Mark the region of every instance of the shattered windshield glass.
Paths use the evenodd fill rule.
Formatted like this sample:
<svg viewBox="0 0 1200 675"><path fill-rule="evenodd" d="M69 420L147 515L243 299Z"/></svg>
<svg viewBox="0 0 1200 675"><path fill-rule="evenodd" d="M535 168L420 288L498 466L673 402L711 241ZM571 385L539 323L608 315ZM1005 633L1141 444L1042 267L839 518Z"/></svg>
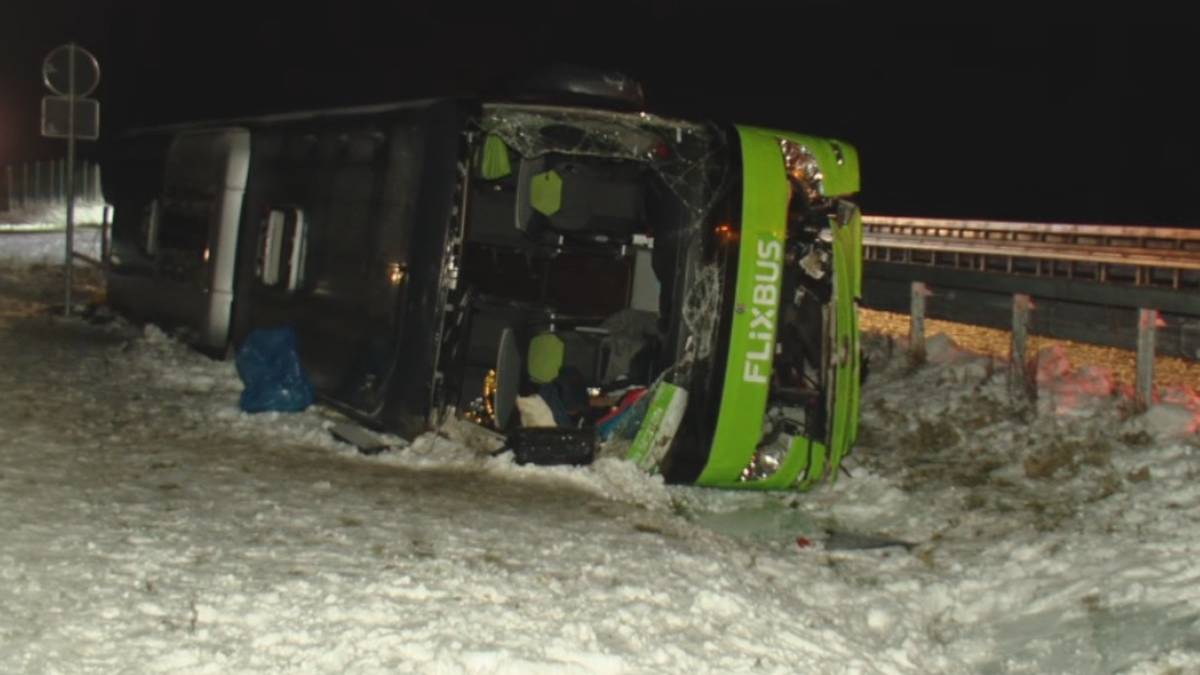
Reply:
<svg viewBox="0 0 1200 675"><path fill-rule="evenodd" d="M481 125L483 131L500 137L508 146L528 159L550 153L640 161L652 168L691 214L692 224L698 226L708 213L728 179L729 163L723 160L724 141L722 133L715 126L662 118L644 113L618 113L599 110L534 106L494 105L485 107Z"/></svg>

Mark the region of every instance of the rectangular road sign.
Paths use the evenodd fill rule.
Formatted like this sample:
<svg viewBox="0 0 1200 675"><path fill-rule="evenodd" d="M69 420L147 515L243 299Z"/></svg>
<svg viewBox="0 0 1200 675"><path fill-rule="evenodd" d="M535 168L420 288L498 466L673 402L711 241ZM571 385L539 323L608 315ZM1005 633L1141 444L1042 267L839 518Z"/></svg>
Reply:
<svg viewBox="0 0 1200 675"><path fill-rule="evenodd" d="M70 110L71 102L68 96L45 96L42 100L42 136L54 138L67 138L69 134ZM97 140L99 135L99 122L100 108L98 100L86 98L76 98L74 102L75 124L74 133L76 140Z"/></svg>

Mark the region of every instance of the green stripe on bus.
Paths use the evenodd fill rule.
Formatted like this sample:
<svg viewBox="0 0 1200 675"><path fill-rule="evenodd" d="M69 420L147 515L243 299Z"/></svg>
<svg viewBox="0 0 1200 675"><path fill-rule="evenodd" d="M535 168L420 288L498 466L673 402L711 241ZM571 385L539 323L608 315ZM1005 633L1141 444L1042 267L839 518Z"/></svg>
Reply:
<svg viewBox="0 0 1200 675"><path fill-rule="evenodd" d="M707 463L696 483L709 486L730 486L738 482L740 474L752 459L761 438L774 354L789 192L778 140L775 135L738 127L741 144L743 171L743 200L735 299L722 396L715 432Z"/></svg>

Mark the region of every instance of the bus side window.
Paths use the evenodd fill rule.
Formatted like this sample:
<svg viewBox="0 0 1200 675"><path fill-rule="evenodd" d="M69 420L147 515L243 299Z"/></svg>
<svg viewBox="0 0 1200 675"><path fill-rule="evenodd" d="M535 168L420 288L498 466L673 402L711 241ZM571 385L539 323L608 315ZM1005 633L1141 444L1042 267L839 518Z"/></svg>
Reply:
<svg viewBox="0 0 1200 675"><path fill-rule="evenodd" d="M158 254L159 244L160 203L157 197L143 208L141 223L142 242L145 253L150 256L154 256Z"/></svg>
<svg viewBox="0 0 1200 675"><path fill-rule="evenodd" d="M257 270L259 279L263 285L291 292L297 290L303 282L306 254L307 227L302 210L294 207L270 209L261 226L259 254Z"/></svg>

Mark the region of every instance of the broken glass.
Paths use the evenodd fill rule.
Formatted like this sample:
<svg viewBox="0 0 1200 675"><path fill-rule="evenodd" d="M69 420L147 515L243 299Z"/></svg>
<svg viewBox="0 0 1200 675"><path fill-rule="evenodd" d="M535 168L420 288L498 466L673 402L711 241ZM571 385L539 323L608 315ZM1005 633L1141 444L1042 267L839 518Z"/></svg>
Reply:
<svg viewBox="0 0 1200 675"><path fill-rule="evenodd" d="M724 135L716 125L663 118L645 113L624 113L544 106L491 105L486 107L479 125L484 132L500 137L507 146L528 159L549 153L638 161L651 168L686 208L695 227L701 224L729 178L730 167L724 156Z"/></svg>

